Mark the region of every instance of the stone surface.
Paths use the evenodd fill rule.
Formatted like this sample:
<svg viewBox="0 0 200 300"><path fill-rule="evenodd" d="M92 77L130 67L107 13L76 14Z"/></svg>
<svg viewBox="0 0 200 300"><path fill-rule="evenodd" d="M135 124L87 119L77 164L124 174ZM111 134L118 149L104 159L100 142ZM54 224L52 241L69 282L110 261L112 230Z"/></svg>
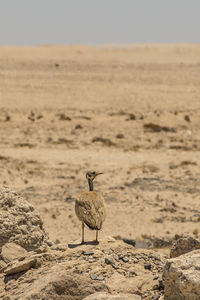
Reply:
<svg viewBox="0 0 200 300"><path fill-rule="evenodd" d="M8 265L4 272L7 275L15 274L20 272L29 270L29 269L35 265L37 260L35 259L37 258L31 257L29 258L28 258L22 261L16 261Z"/></svg>
<svg viewBox="0 0 200 300"><path fill-rule="evenodd" d="M14 242L18 244L27 250L31 250L36 249L42 245L48 243L48 238L46 232L44 231L42 221L38 213L31 204L30 204L16 193L10 190L9 188L0 186L0 247L1 250L2 246L8 242Z"/></svg>
<svg viewBox="0 0 200 300"><path fill-rule="evenodd" d="M96 293L89 296L83 299L86 300L141 300L141 297L137 295L131 294L115 294L111 295L113 294L98 292L100 293Z"/></svg>
<svg viewBox="0 0 200 300"><path fill-rule="evenodd" d="M12 261L13 260L18 259L22 257L24 257L29 253L26 250L19 245L16 244L12 242L11 243L7 243L4 245L3 245L1 253L2 258L6 264Z"/></svg>
<svg viewBox="0 0 200 300"><path fill-rule="evenodd" d="M69 300L80 300L98 291L108 291L108 289L104 283L95 281L92 281L89 277L73 273L72 271L66 271L64 266L60 266L56 265L48 270L48 271L41 274L40 278L36 279L34 283L26 287L21 294L15 295L16 299L25 300L31 299L35 299L42 300L40 299Z"/></svg>
<svg viewBox="0 0 200 300"><path fill-rule="evenodd" d="M177 257L181 255L197 249L200 249L200 240L196 239L192 237L183 237L174 241L172 247L170 251L170 257L172 258Z"/></svg>
<svg viewBox="0 0 200 300"><path fill-rule="evenodd" d="M37 254L35 252L29 252L28 256L22 261L14 261L8 265L4 272L5 289L6 295L17 300L43 299L80 300L90 295L100 292L108 292L109 296L123 294L139 295L145 299L144 296L150 299L155 295L162 295L164 291L160 289L159 280L162 275L162 271L166 261L156 252L152 250L142 249L135 249L130 245L128 245L121 241L116 241L111 244L107 241L103 241L96 246L84 244L74 248L70 248L66 251L56 251L49 248L47 252ZM151 270L144 270L144 262L150 262L152 267ZM115 264L114 266L106 263L108 256ZM128 262L124 263L121 257L128 257ZM137 257L137 264L133 263ZM115 257L120 259L115 261ZM157 274L156 281L154 275ZM21 272L22 270L28 272Z"/></svg>
<svg viewBox="0 0 200 300"><path fill-rule="evenodd" d="M7 265L3 260L0 260L0 270L5 268Z"/></svg>
<svg viewBox="0 0 200 300"><path fill-rule="evenodd" d="M163 281L165 289L165 295L164 300L200 300L200 250L196 250L175 258L169 259L164 268L163 277Z"/></svg>

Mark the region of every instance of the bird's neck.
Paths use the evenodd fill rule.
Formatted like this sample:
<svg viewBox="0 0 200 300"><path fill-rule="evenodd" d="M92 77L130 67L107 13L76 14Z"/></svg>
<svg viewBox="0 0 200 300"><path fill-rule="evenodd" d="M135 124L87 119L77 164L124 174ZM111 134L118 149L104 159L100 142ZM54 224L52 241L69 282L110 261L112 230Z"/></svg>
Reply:
<svg viewBox="0 0 200 300"><path fill-rule="evenodd" d="M93 181L92 180L88 180L89 187L89 191L93 191Z"/></svg>

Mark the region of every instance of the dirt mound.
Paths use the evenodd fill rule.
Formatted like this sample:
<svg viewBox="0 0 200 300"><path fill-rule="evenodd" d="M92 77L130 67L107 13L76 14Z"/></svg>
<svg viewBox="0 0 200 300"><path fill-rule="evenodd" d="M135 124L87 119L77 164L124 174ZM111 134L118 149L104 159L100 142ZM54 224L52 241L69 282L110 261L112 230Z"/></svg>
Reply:
<svg viewBox="0 0 200 300"><path fill-rule="evenodd" d="M25 258L9 263L2 272L2 279L4 287L0 296L4 296L6 290L6 295L12 298L14 295L16 299L62 299L79 300L84 298L97 292L106 292L110 294L135 294L141 296L145 299L150 299L150 297L158 297L163 293L162 282L161 284L162 271L166 261L155 251L149 250L136 249L132 246L126 244L121 241L108 240L102 242L98 245L87 244L83 245L74 244L73 248L61 247L62 250L54 250L55 246L49 248L46 252L38 254L34 252L29 252Z"/></svg>
<svg viewBox="0 0 200 300"><path fill-rule="evenodd" d="M46 232L44 230L42 222L38 212L34 208L34 207L16 193L10 190L9 188L0 186L0 224L1 222L0 231L0 250L4 244L8 242L14 242L27 250L31 250L39 248L40 246L47 245L48 239Z"/></svg>

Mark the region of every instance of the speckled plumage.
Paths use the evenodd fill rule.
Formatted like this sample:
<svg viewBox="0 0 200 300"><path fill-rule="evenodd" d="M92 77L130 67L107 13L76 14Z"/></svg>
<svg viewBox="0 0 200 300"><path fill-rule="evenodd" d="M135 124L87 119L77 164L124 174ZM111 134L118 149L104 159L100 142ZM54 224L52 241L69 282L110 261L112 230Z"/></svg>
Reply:
<svg viewBox="0 0 200 300"><path fill-rule="evenodd" d="M99 175L104 173L93 171L88 171L86 174L86 178L88 181L89 187L89 191L83 193L77 197L75 204L75 211L77 216L82 223L82 243L84 243L84 224L86 224L90 229L95 230L96 230L96 243L98 243L98 231L102 228L103 220L104 222L106 216L106 212L104 204L104 199L101 194L100 194L93 190L93 180Z"/></svg>
<svg viewBox="0 0 200 300"><path fill-rule="evenodd" d="M104 204L104 198L98 193L94 191L88 191L83 193L77 198L75 206L75 210L76 214L80 221L82 221L91 229L96 230L100 230L104 221L106 216L106 212Z"/></svg>

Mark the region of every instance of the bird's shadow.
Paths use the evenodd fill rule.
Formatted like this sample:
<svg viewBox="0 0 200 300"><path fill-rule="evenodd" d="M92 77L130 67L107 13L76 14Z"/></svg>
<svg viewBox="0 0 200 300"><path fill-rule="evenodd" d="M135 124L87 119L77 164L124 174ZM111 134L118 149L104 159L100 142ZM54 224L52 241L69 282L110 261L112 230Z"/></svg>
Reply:
<svg viewBox="0 0 200 300"><path fill-rule="evenodd" d="M70 243L68 244L68 248L74 248L86 245L98 245L99 243L100 242L92 241L89 241L82 243L83 242L79 243L72 243L74 244Z"/></svg>

